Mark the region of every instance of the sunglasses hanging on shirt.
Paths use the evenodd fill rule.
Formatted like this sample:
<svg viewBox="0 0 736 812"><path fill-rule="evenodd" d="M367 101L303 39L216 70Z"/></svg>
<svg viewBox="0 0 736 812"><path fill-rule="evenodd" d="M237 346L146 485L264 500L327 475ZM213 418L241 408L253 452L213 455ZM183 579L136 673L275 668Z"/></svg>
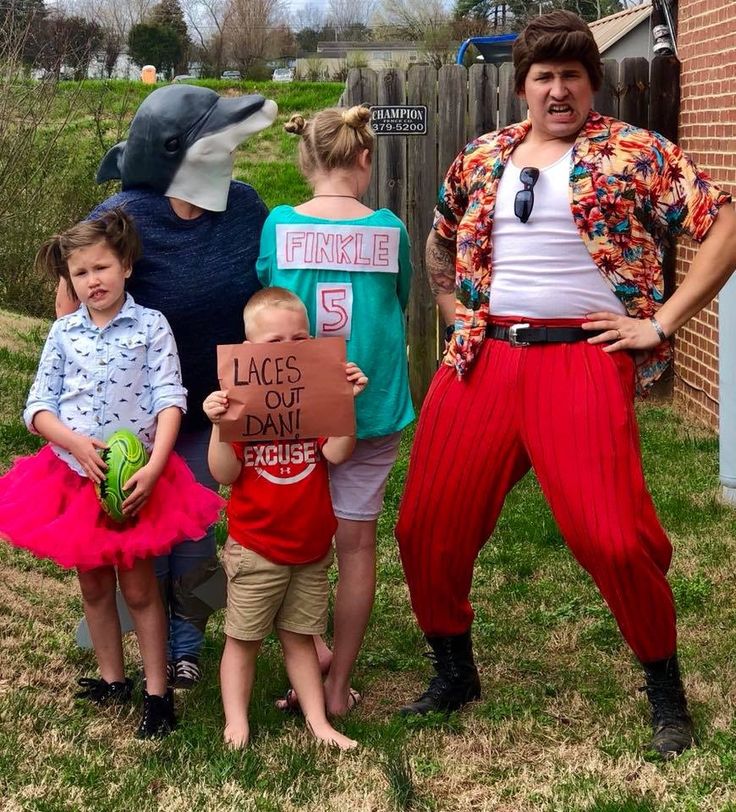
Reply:
<svg viewBox="0 0 736 812"><path fill-rule="evenodd" d="M520 180L525 188L518 191L515 197L514 204L514 213L522 223L526 223L531 215L534 203L534 194L533 189L539 177L540 171L537 167L524 167L520 173Z"/></svg>

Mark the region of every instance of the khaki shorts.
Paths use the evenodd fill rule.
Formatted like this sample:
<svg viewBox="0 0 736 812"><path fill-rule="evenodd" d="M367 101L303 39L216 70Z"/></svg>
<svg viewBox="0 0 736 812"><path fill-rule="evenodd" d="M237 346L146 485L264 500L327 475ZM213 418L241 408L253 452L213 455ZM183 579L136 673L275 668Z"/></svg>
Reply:
<svg viewBox="0 0 736 812"><path fill-rule="evenodd" d="M283 565L274 563L241 545L229 537L223 549L222 562L227 579L227 604L224 630L228 636L241 640L260 640L268 636L273 627L300 634L311 635L324 634L327 624L329 586L327 573L333 559L332 548L322 560L304 565Z"/></svg>

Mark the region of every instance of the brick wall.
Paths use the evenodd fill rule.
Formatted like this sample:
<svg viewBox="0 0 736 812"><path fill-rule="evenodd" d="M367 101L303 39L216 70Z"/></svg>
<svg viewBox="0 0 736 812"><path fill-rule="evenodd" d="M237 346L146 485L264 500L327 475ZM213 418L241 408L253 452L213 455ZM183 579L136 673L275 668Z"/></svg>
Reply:
<svg viewBox="0 0 736 812"><path fill-rule="evenodd" d="M682 63L679 143L701 168L707 171L720 186L736 196L736 0L679 0L678 49ZM678 408L706 424L717 426L718 414L718 309L715 301L678 332L676 347L674 401ZM676 281L680 282L694 255L696 246L684 240L678 247Z"/></svg>

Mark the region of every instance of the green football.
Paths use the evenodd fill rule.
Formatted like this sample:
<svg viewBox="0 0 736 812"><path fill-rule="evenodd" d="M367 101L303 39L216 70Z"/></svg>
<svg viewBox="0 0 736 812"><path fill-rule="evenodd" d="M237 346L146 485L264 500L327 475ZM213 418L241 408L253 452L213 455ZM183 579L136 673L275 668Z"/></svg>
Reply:
<svg viewBox="0 0 736 812"><path fill-rule="evenodd" d="M123 490L123 485L139 470L148 462L148 455L141 441L130 430L122 429L113 433L107 440L108 447L102 451L101 455L108 468L105 478L96 486L97 494L103 509L114 521L121 522L127 520L122 511L122 504L129 493Z"/></svg>

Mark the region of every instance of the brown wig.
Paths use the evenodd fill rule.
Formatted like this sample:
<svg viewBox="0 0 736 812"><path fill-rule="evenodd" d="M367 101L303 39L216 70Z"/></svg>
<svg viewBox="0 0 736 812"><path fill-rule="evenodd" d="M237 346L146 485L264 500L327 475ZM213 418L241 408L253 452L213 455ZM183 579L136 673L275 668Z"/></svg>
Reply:
<svg viewBox="0 0 736 812"><path fill-rule="evenodd" d="M593 90L597 91L601 86L603 74L600 53L590 28L581 18L569 11L555 10L531 20L514 42L512 52L515 75L515 89L517 93L522 92L527 74L534 63L568 61L579 61L587 71Z"/></svg>

